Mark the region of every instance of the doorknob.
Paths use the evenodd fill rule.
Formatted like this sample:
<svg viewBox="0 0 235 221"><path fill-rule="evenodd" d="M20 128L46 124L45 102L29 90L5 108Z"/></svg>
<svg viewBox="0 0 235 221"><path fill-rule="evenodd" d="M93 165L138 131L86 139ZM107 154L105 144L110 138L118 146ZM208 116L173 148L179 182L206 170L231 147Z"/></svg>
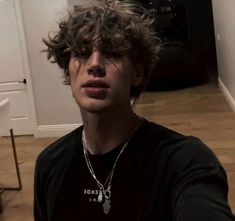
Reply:
<svg viewBox="0 0 235 221"><path fill-rule="evenodd" d="M19 83L27 84L27 80L24 78L23 80L18 82Z"/></svg>

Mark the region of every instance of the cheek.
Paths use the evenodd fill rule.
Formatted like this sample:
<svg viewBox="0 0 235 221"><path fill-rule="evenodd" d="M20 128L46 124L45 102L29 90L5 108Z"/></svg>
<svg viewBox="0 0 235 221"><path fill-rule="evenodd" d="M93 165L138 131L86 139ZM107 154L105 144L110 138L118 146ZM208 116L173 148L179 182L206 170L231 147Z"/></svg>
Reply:
<svg viewBox="0 0 235 221"><path fill-rule="evenodd" d="M107 69L108 76L106 77L110 78L110 81L113 86L116 89L114 90L119 90L120 92L124 92L124 91L129 89L127 89L129 82L130 82L129 77L126 72L123 66L120 65L110 69Z"/></svg>
<svg viewBox="0 0 235 221"><path fill-rule="evenodd" d="M69 66L69 70L70 82L72 91L74 96L75 96L76 93L77 95L77 89L79 85L78 79L79 80L78 76L80 71L80 67L78 62L72 60L71 62L70 60Z"/></svg>
<svg viewBox="0 0 235 221"><path fill-rule="evenodd" d="M69 68L68 66L69 70L69 74L72 82L73 81L77 78L77 76L80 71L81 66L79 61L76 59L71 59L69 63Z"/></svg>

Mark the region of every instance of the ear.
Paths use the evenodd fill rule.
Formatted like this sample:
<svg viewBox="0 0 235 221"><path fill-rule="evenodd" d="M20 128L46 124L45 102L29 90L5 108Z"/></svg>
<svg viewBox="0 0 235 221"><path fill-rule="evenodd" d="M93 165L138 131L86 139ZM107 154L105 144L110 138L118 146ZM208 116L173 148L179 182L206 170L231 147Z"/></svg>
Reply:
<svg viewBox="0 0 235 221"><path fill-rule="evenodd" d="M69 74L66 73L64 76L64 79L63 84L66 85L71 85L71 82Z"/></svg>
<svg viewBox="0 0 235 221"><path fill-rule="evenodd" d="M134 70L132 76L132 86L137 86L141 84L144 78L144 65L142 64L137 64L136 66L135 64Z"/></svg>

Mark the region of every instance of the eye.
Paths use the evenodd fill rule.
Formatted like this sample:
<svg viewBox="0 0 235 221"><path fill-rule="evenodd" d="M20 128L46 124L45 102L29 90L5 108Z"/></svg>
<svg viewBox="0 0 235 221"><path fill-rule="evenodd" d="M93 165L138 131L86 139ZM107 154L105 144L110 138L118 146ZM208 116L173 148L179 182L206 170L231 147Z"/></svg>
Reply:
<svg viewBox="0 0 235 221"><path fill-rule="evenodd" d="M88 58L90 54L90 51L86 49L82 49L79 51L77 51L74 53L74 57L82 59Z"/></svg>
<svg viewBox="0 0 235 221"><path fill-rule="evenodd" d="M88 57L88 53L84 52L76 52L74 56L78 58L87 58Z"/></svg>

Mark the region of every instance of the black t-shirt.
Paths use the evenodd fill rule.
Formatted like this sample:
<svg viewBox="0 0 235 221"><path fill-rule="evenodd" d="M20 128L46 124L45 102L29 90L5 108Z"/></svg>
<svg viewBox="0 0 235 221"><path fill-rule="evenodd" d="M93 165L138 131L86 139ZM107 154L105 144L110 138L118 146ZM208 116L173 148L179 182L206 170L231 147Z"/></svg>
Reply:
<svg viewBox="0 0 235 221"><path fill-rule="evenodd" d="M36 163L35 176L34 209L35 221L77 221L92 220L115 221L119 220L136 221L218 221L228 221L235 220L227 203L227 195L228 191L226 173L213 152L197 138L183 135L154 123L145 120L134 135L118 160L113 176L111 192L111 208L109 214L104 214L102 204L97 201L99 190L96 182L88 170L83 153L81 138L82 126L52 144L39 155ZM89 155L96 176L100 182L104 183L112 168L114 162L121 149L121 145L104 155Z"/></svg>

